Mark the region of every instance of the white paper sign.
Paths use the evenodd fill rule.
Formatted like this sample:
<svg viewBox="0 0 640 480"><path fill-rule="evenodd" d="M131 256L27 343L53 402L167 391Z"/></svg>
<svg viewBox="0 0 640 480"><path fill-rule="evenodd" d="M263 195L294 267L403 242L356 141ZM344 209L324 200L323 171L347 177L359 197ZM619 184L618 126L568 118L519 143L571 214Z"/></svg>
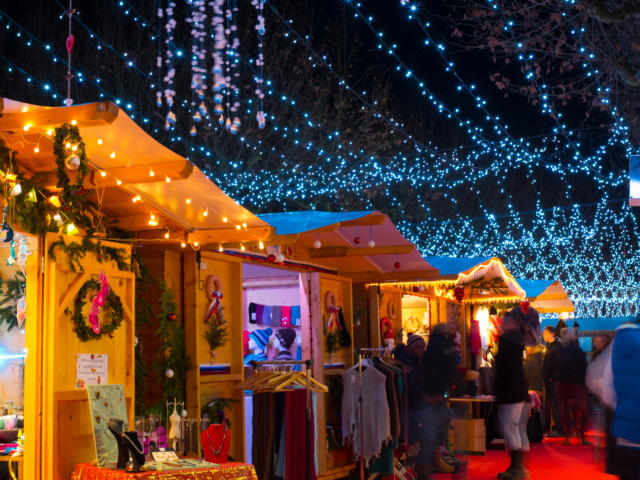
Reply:
<svg viewBox="0 0 640 480"><path fill-rule="evenodd" d="M77 354L77 375L76 388L84 388L88 385L97 385L108 384L108 355L104 354Z"/></svg>

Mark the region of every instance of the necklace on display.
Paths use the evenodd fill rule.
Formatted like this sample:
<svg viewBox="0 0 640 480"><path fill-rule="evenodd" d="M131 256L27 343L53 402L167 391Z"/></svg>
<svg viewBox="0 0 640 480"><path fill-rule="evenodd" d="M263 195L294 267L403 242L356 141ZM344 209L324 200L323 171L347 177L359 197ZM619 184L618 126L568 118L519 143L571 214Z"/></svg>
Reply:
<svg viewBox="0 0 640 480"><path fill-rule="evenodd" d="M134 443L132 439L128 436L127 435L123 435L123 437L127 439L129 444L134 448L136 452L142 455L144 455L144 448L138 448L138 446L136 444L137 442Z"/></svg>
<svg viewBox="0 0 640 480"><path fill-rule="evenodd" d="M222 452L226 438L227 432L226 425L223 423L224 432L220 446L217 450L213 446L211 438L210 439L209 429L207 428L206 432L210 447L211 447L214 456L218 456Z"/></svg>

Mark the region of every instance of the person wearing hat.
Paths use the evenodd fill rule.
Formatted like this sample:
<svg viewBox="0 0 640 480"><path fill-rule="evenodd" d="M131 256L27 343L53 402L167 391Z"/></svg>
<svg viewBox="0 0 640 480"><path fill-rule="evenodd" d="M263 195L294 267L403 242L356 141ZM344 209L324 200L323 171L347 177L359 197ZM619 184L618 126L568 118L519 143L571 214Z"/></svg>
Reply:
<svg viewBox="0 0 640 480"><path fill-rule="evenodd" d="M275 334L274 348L278 350L278 354L272 360L293 360L293 356L290 350L291 347L295 341L297 335L295 330L291 328L282 328L277 330Z"/></svg>
<svg viewBox="0 0 640 480"><path fill-rule="evenodd" d="M251 354L244 356L244 365L250 365L252 361L266 361L267 359L266 349L273 331L270 327L265 329L257 330L253 330L249 335L248 347Z"/></svg>

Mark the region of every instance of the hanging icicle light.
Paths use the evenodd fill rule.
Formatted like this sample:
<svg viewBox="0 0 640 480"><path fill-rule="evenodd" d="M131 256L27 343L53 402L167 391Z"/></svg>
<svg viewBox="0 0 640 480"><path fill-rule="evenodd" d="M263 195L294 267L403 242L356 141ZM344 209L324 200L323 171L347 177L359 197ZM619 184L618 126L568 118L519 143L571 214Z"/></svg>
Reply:
<svg viewBox="0 0 640 480"><path fill-rule="evenodd" d="M257 98L258 110L256 114L256 118L259 128L261 129L265 128L266 122L265 114L263 108L263 104L264 94L263 90L264 78L264 62L263 39L266 32L264 13L264 6L265 0L252 0L252 5L257 9L257 22L255 27L258 37L258 50L256 64L258 72L255 77L256 85L255 93Z"/></svg>
<svg viewBox="0 0 640 480"><path fill-rule="evenodd" d="M166 25L165 23L166 38L165 42L166 46L164 63L166 68L166 73L163 78L164 84L164 97L168 110L165 121L165 129L168 130L176 123L176 117L173 111L174 99L175 95L174 84L175 74L173 45L176 22L173 16L176 3L171 0L163 13L162 9L158 9L158 15L161 19L166 12ZM158 97L157 103L160 103L160 98Z"/></svg>

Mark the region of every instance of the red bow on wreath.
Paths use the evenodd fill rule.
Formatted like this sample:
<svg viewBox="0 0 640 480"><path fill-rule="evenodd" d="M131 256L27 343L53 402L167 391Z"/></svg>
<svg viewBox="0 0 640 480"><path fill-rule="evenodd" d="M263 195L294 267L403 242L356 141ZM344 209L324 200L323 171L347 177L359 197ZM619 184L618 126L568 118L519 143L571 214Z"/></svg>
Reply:
<svg viewBox="0 0 640 480"><path fill-rule="evenodd" d="M328 325L328 329L331 333L334 330L339 330L340 328L337 317L338 308L333 305L332 304L329 308L330 315L329 316Z"/></svg>
<svg viewBox="0 0 640 480"><path fill-rule="evenodd" d="M453 294L457 301L461 303L463 298L465 297L465 293L464 289L465 288L460 286L455 288Z"/></svg>
<svg viewBox="0 0 640 480"><path fill-rule="evenodd" d="M529 311L530 307L530 303L527 301L523 302L521 302L520 306L525 315L527 315Z"/></svg>
<svg viewBox="0 0 640 480"><path fill-rule="evenodd" d="M213 315L218 313L218 309L221 303L221 300L223 297L222 291L211 291L212 300L205 320L205 324L209 322Z"/></svg>

